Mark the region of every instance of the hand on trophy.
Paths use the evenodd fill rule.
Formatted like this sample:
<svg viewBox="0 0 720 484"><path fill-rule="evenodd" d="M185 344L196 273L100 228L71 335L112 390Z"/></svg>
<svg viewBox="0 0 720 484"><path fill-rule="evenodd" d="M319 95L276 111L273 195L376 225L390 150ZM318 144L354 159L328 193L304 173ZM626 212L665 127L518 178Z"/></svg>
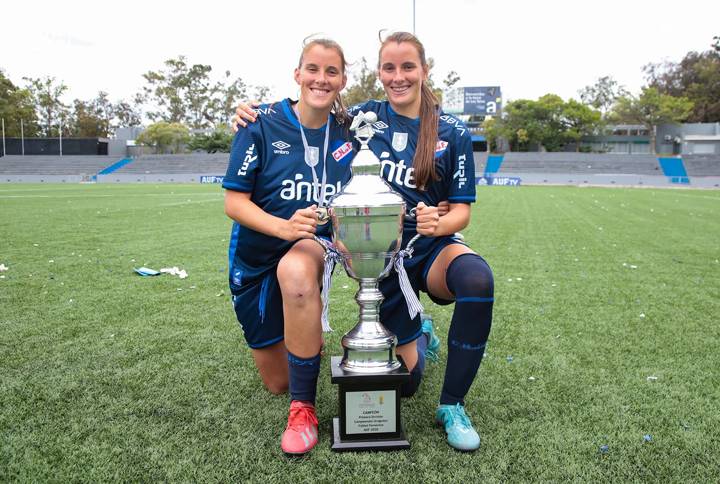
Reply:
<svg viewBox="0 0 720 484"><path fill-rule="evenodd" d="M231 120L232 128L233 132L238 132L238 125L244 128L247 127L247 121L254 122L256 121L256 115L254 108L259 107L261 103L258 101L249 101L249 103L240 102L236 109L236 113Z"/></svg>
<svg viewBox="0 0 720 484"><path fill-rule="evenodd" d="M281 228L280 238L284 240L292 241L305 238L313 238L316 231L318 221L317 208L316 204L306 208L297 210L286 222Z"/></svg>
<svg viewBox="0 0 720 484"><path fill-rule="evenodd" d="M419 202L415 210L416 222L416 229L419 234L426 236L434 236L439 224L440 215L438 207L432 206L428 206L423 202Z"/></svg>

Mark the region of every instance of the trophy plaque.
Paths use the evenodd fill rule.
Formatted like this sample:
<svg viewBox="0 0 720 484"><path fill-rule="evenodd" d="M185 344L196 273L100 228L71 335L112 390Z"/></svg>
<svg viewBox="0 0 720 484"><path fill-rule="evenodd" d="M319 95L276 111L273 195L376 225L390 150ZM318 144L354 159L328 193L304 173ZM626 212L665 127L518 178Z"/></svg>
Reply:
<svg viewBox="0 0 720 484"><path fill-rule="evenodd" d="M377 119L375 113L359 113L354 119L351 129L362 146L352 162L353 176L349 183L329 203L329 213L333 226L333 245L348 275L360 284L355 298L359 306L359 322L342 338L343 356L331 357L331 381L339 387L339 416L333 419L332 451L387 450L406 449L411 446L402 431L400 393L401 385L411 377L402 359L395 354L397 337L382 325L379 318L379 309L383 296L378 287L378 282L391 271L400 246L405 205L401 196L394 192L381 176L381 164L377 156L369 149L368 144L374 133L372 125Z"/></svg>

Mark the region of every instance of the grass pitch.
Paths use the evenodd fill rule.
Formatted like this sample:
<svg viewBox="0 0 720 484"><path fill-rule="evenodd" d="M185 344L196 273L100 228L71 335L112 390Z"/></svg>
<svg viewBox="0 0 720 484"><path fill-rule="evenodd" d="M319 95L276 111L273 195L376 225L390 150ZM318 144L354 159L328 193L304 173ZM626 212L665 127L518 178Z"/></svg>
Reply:
<svg viewBox="0 0 720 484"><path fill-rule="evenodd" d="M432 425L447 353L443 343L440 364L429 365L419 394L403 402L404 426L413 448L403 452L334 454L329 448L330 421L337 411L337 389L330 383L329 356L323 359L318 396L321 442L307 458L288 459L280 452L279 439L287 418L288 396L272 396L263 389L231 308L227 286L227 248L230 225L224 214L219 186L183 185L0 185L0 262L9 268L0 280L0 481L239 481L292 482L608 480L715 481L720 463L720 325L720 191L557 187L479 188L471 226L464 233L469 244L489 261L496 278L495 317L486 356L466 406L484 442L479 452L462 455L447 446L442 431ZM326 337L328 354L340 354L339 339L356 322L355 284L338 270L333 283L331 317L335 332ZM158 268L177 266L189 273L187 280L169 275L142 278L131 271L139 266ZM423 299L445 343L452 308L435 306Z"/></svg>

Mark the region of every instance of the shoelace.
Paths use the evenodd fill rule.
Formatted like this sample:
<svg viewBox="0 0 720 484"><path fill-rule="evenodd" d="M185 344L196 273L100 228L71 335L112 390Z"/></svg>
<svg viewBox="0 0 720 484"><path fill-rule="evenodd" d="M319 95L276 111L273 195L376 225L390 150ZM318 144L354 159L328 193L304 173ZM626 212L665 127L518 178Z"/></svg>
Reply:
<svg viewBox="0 0 720 484"><path fill-rule="evenodd" d="M318 425L318 421L316 416L310 407L296 407L291 410L288 421L288 428L299 429L297 428L303 429L306 425L308 421L312 423L316 426Z"/></svg>
<svg viewBox="0 0 720 484"><path fill-rule="evenodd" d="M458 423L467 427L473 427L467 415L464 410L464 407L458 403L455 406L445 410L443 412L447 417L448 415L448 420L451 425Z"/></svg>
<svg viewBox="0 0 720 484"><path fill-rule="evenodd" d="M439 360L439 354L431 349L427 348L426 351L426 358L432 362L436 364Z"/></svg>

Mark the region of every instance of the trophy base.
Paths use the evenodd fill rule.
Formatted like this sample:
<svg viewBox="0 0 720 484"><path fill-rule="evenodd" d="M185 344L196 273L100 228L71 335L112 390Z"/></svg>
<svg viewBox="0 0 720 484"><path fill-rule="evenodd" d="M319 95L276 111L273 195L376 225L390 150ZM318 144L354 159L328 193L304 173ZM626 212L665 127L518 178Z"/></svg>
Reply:
<svg viewBox="0 0 720 484"><path fill-rule="evenodd" d="M400 432L400 439L380 440L370 440L366 441L354 440L349 440L343 441L340 437L340 425L338 417L333 417L333 431L331 445L331 450L338 452L349 451L385 451L409 449L411 447L409 442L405 437L403 432Z"/></svg>
<svg viewBox="0 0 720 484"><path fill-rule="evenodd" d="M346 371L341 365L342 357L335 356L331 358L331 382L338 385L339 397L339 417L333 418L333 430L331 447L332 451L385 451L407 449L411 447L403 432L401 418L400 391L402 384L410 379L410 374L400 356L397 357L401 364L399 368L382 374L362 374Z"/></svg>

